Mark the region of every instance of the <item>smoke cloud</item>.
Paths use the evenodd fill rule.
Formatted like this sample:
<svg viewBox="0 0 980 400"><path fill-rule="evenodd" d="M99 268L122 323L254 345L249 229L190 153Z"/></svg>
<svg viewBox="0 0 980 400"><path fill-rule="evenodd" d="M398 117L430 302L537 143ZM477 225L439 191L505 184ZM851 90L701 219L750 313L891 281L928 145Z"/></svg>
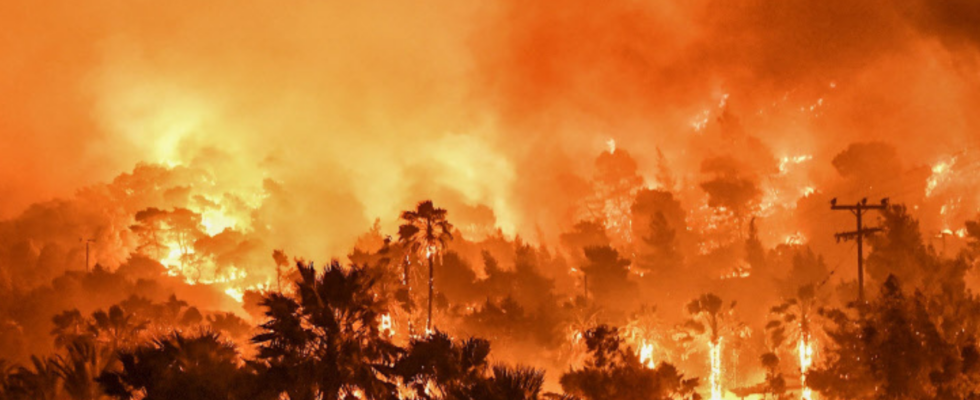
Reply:
<svg viewBox="0 0 980 400"><path fill-rule="evenodd" d="M631 151L648 186L655 186L659 149L687 200L703 195L699 187L714 177L701 171L704 160L735 155L743 176L771 173L772 159L811 155L801 179L827 194L842 180L830 161L854 142L887 142L906 168L925 167L958 150L976 148L978 92L976 6L969 1L880 4L868 2L598 2L435 2L423 6L378 0L352 3L302 1L286 7L269 2L145 3L89 2L85 4L8 2L0 6L5 31L0 38L0 134L0 216L13 217L33 202L72 195L78 188L107 181L141 162L203 166L231 192L263 193L271 182L290 199L276 212L282 241L297 240L301 250L340 252L377 217L390 229L399 210L430 197L449 208L461 224L489 220L507 232L547 243L574 224L570 210L587 191L594 158L610 138Z"/></svg>

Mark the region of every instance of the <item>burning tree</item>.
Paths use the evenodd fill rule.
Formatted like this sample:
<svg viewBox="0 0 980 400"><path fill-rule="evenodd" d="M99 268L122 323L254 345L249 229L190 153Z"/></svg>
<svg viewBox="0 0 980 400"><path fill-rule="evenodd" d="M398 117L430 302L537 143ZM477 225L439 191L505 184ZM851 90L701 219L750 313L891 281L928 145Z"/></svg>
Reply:
<svg viewBox="0 0 980 400"><path fill-rule="evenodd" d="M824 363L810 373L807 380L814 390L833 398L866 399L920 398L966 399L980 397L977 383L980 379L980 351L976 343L977 317L980 313L980 305L975 298L962 297L957 300L918 292L906 294L897 278L891 276L882 284L878 297L868 303L860 313L855 308L826 310L826 315L831 323L827 332L829 339ZM960 312L965 308L971 311Z"/></svg>
<svg viewBox="0 0 980 400"><path fill-rule="evenodd" d="M201 220L201 215L186 208L178 208L168 211L151 207L136 213L135 218L136 223L129 228L140 236L142 243L137 250L148 251L159 261L170 266L175 263L180 265L179 273L184 276L186 264L191 264L197 268L197 279L201 278L200 260L194 256L194 242L205 236ZM169 252L165 257L163 251ZM170 248L176 246L175 250Z"/></svg>
<svg viewBox="0 0 980 400"><path fill-rule="evenodd" d="M637 193L643 186L643 178L637 173L637 163L628 152L622 149L617 149L614 141L609 141L610 147L608 152L603 152L595 159L595 175L593 180L594 196L585 204L586 211L592 218L602 220L606 230L617 245L630 245L632 241L632 216L630 211Z"/></svg>
<svg viewBox="0 0 980 400"><path fill-rule="evenodd" d="M597 304L611 310L626 309L631 303L635 303L638 299L639 290L636 282L630 279L630 260L622 257L618 251L609 246L588 247L583 250L587 261L582 267L585 276L588 292L592 293Z"/></svg>
<svg viewBox="0 0 980 400"><path fill-rule="evenodd" d="M158 261L163 259L163 252L166 247L163 242L163 235L168 212L160 209L151 207L140 211L135 214L135 224L129 228L140 237L142 242L137 249L141 251L146 250L152 251L152 253Z"/></svg>
<svg viewBox="0 0 980 400"><path fill-rule="evenodd" d="M723 338L727 335L736 332L742 326L734 318L735 301L726 307L720 297L710 293L702 295L689 303L686 308L690 318L682 326L681 341L685 343L691 343L697 339L705 340L709 347L710 371L710 400L720 400L723 396L723 392L721 379L722 373L721 351Z"/></svg>
<svg viewBox="0 0 980 400"><path fill-rule="evenodd" d="M447 210L436 208L430 199L419 203L414 211L406 211L402 213L401 218L404 222L399 228L399 240L407 244L409 249L415 254L424 256L428 263L429 271L428 292L428 310L426 322L426 331L430 333L432 326L432 314L434 283L433 265L435 256L445 249L447 242L453 238L451 233L452 225L446 220ZM405 283L408 287L408 266L406 263L405 276Z"/></svg>
<svg viewBox="0 0 980 400"><path fill-rule="evenodd" d="M769 336L770 344L776 352L788 343L795 348L799 358L801 396L803 400L812 400L812 391L807 384L807 375L813 364L813 359L815 352L815 337L820 331L814 328L814 320L819 317L817 306L818 301L815 285L811 284L799 288L796 296L788 299L771 309L770 313L774 318L766 326Z"/></svg>
<svg viewBox="0 0 980 400"><path fill-rule="evenodd" d="M568 394L587 400L604 400L608 399L629 400L642 400L695 399L699 397L693 392L699 383L697 378L685 379L674 366L668 363L661 363L655 368L647 368L620 336L617 328L605 325L601 325L586 331L583 335L588 351L589 358L581 369L574 369L564 374L560 380L563 390Z"/></svg>

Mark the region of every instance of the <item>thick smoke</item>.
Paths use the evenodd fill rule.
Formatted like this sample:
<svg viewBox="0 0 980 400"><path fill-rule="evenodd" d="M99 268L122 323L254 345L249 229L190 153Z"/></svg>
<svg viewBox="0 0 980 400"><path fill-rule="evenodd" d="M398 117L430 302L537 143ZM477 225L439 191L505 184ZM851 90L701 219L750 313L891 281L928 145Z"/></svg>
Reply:
<svg viewBox="0 0 980 400"><path fill-rule="evenodd" d="M590 0L485 3L442 0L421 5L388 1L271 3L211 2L99 2L81 4L0 2L0 289L4 305L0 349L21 360L31 352L52 350L47 337L54 314L73 307L85 315L116 303L193 304L197 322L219 310L258 317L261 292L280 289L293 256L319 262L331 257L389 267L385 289L407 304L427 287L421 260L393 240L400 212L427 198L447 210L457 236L438 260L436 306L439 325L493 338L503 359L529 359L556 372L576 363L576 351L562 347L594 323L609 322L635 332L668 332L667 324L695 317L687 303L704 292L719 294L757 334L776 299L833 279L834 299L842 302L855 297L854 248L834 242L834 233L855 229L851 214L829 211L829 201L890 198L897 206L865 221L888 229L867 244L869 288L896 274L909 285L934 286L928 271L939 270L959 283L968 268L946 263L958 249L975 249L976 214L980 207L980 137L975 109L980 102L980 7L968 1L914 1L892 4L847 1L779 2L743 1L605 2ZM403 336L414 314L394 312ZM765 346L759 334L744 342L749 354ZM698 372L705 367L692 358L681 367ZM167 251L155 243L165 230Z"/></svg>
<svg viewBox="0 0 980 400"><path fill-rule="evenodd" d="M931 164L954 149L975 146L976 60L975 5L927 2L887 5L858 2L607 2L475 4L444 2L423 7L373 0L356 4L304 3L286 8L271 4L212 3L205 7L185 2L117 6L110 2L37 7L19 2L4 4L3 75L3 159L0 215L13 216L31 202L72 193L79 185L104 181L142 161L184 163L219 155L227 160L222 178L256 186L269 177L291 192L295 214L331 233L318 240L351 243L353 234L376 218L392 216L420 197L440 196L442 201L466 209L487 207L504 230L544 241L570 226L565 217L579 175L587 177L592 157L610 137L635 153L643 176L652 177L659 147L686 188L710 179L698 173L703 160L727 153L711 132L693 128L730 112L747 138L757 138L776 157L813 154L812 173L816 178L835 177L828 161L856 138L891 143L908 166ZM536 209L541 203L556 204L551 213Z"/></svg>

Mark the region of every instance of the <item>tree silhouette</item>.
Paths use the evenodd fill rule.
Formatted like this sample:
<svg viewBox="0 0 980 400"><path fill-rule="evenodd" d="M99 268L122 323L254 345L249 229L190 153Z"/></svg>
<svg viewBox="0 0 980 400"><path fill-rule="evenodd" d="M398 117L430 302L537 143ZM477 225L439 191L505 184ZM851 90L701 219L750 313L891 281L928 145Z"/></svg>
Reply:
<svg viewBox="0 0 980 400"><path fill-rule="evenodd" d="M163 232L168 214L168 212L154 207L150 207L140 211L135 214L135 219L136 223L129 228L142 238L142 244L137 248L140 250L148 249L152 251L158 261L163 258L162 250L167 246L163 244L162 239Z"/></svg>
<svg viewBox="0 0 980 400"><path fill-rule="evenodd" d="M690 317L682 326L681 343L692 343L694 339L703 338L709 345L709 355L711 367L711 391L713 399L722 397L721 378L721 351L722 339L725 335L737 332L741 326L734 318L735 301L726 307L721 298L711 293L707 293L700 296L689 303L686 308Z"/></svg>
<svg viewBox="0 0 980 400"><path fill-rule="evenodd" d="M412 391L415 398L429 400L435 399L456 400L534 400L539 398L544 379L543 371L521 366L511 367L500 365L488 369L488 357L490 353L490 344L486 339L470 338L460 341L455 341L443 332L437 331L432 334L411 340L405 356L395 364L395 371Z"/></svg>
<svg viewBox="0 0 980 400"><path fill-rule="evenodd" d="M513 367L502 365L495 365L492 369L492 375L479 380L475 384L448 391L446 400L536 400L540 398L544 380L544 371L524 366Z"/></svg>
<svg viewBox="0 0 980 400"><path fill-rule="evenodd" d="M67 356L58 356L52 360L53 365L62 381L64 391L75 400L95 400L103 397L103 393L95 379L110 368L116 360L116 355L113 349L100 345L97 342L80 337L67 346Z"/></svg>
<svg viewBox="0 0 980 400"><path fill-rule="evenodd" d="M188 264L192 265L195 269L197 273L196 279L200 280L202 272L201 267L201 263L196 254L191 251L196 240L200 239L204 234L201 215L186 208L176 208L168 214L167 222L179 248L180 252L181 272L183 273Z"/></svg>
<svg viewBox="0 0 980 400"><path fill-rule="evenodd" d="M619 335L617 328L601 325L584 332L584 337L588 351L589 358L581 369L574 369L561 376L560 383L566 394L586 400L598 400L615 399L619 400L678 399L686 398L695 399L699 398L694 391L698 383L698 379L685 379L670 363L661 363L654 369L648 368L641 363L639 358Z"/></svg>
<svg viewBox="0 0 980 400"><path fill-rule="evenodd" d="M581 267L588 283L589 289L597 304L612 309L627 309L638 300L638 286L636 282L630 279L630 260L622 257L619 252L609 246L600 247L585 247L584 252L587 262Z"/></svg>
<svg viewBox="0 0 980 400"><path fill-rule="evenodd" d="M177 331L167 336L156 339L150 344L119 352L121 370L102 373L96 380L101 384L106 394L122 400L141 398L148 400L159 399L203 400L276 399L279 395L264 387L252 366L240 367L237 352L233 345L223 341L215 332L204 332L191 336L185 336Z"/></svg>
<svg viewBox="0 0 980 400"><path fill-rule="evenodd" d="M960 337L967 326L974 326L978 314L974 312L965 315L955 314L956 306L942 307L947 311L931 310L932 298L920 292L909 295L902 291L902 286L895 276L890 276L882 286L878 296L864 307L862 316L852 308L847 310L833 309L824 311L831 323L827 332L831 341L825 352L825 361L807 377L817 391L829 397L857 399L930 398L955 399L971 399L980 396L977 383L980 379L980 353L973 335L969 338ZM950 326L945 325L950 318L974 320L960 321ZM976 304L976 298L962 300Z"/></svg>
<svg viewBox="0 0 980 400"><path fill-rule="evenodd" d="M267 321L260 326L261 332L251 340L259 346L257 358L265 367L262 377L276 393L286 393L292 400L339 399L361 393L369 399L387 399L395 395L395 384L386 376L401 350L379 332L378 323L387 306L387 299L377 295L377 278L372 270L356 267L344 268L335 260L321 273L317 273L312 263L308 265L297 263L300 277L296 282L296 293L289 295L275 292L266 294L261 304L266 308Z"/></svg>
<svg viewBox="0 0 980 400"><path fill-rule="evenodd" d="M99 341L106 343L107 347L113 351L123 346L135 343L140 332L146 329L148 322L139 320L132 314L126 313L119 305L112 305L108 311L98 310L92 314L92 321L89 329Z"/></svg>
<svg viewBox="0 0 980 400"><path fill-rule="evenodd" d="M59 400L62 392L59 373L56 365L53 360L32 355L31 360L32 368L21 366L14 369L6 378L5 387L3 391L6 399L15 400Z"/></svg>
<svg viewBox="0 0 980 400"><path fill-rule="evenodd" d="M483 339L471 338L461 341L455 341L446 333L436 330L432 334L412 339L409 344L405 356L396 363L394 370L414 393L416 397L427 400L436 398L435 395L464 391L466 387L476 384L486 371L490 347L489 341Z"/></svg>
<svg viewBox="0 0 980 400"><path fill-rule="evenodd" d="M806 381L806 375L812 365L812 360L816 345L816 338L823 332L815 326L815 320L820 317L818 306L817 287L813 283L799 288L796 296L787 299L782 303L771 308L770 313L773 318L767 323L766 328L772 348L774 353L787 347L791 350L795 350L800 361L801 383L805 398L810 398ZM770 371L775 377L776 371ZM777 357L777 353L772 355ZM776 362L778 366L778 357Z"/></svg>
<svg viewBox="0 0 980 400"><path fill-rule="evenodd" d="M451 234L452 226L446 219L447 211L440 208L436 208L430 199L419 203L414 211L406 211L402 213L401 218L404 222L399 228L399 241L408 244L408 248L413 252L419 255L423 254L427 260L429 269L428 296L428 310L426 322L426 331L430 332L432 328L432 310L434 286L433 263L433 258L445 249L447 242L453 238ZM406 264L405 281L408 286L408 268Z"/></svg>

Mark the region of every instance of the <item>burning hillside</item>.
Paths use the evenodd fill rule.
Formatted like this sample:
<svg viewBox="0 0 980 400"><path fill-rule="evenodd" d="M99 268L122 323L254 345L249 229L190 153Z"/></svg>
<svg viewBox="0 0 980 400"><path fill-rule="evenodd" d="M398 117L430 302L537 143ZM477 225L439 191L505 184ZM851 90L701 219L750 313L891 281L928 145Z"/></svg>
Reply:
<svg viewBox="0 0 980 400"><path fill-rule="evenodd" d="M503 399L972 398L980 396L980 301L980 134L980 32L980 7L967 1L878 4L855 2L449 2L422 5L373 0L358 3L246 4L227 2L36 4L17 1L0 4L0 183L0 399Z"/></svg>

